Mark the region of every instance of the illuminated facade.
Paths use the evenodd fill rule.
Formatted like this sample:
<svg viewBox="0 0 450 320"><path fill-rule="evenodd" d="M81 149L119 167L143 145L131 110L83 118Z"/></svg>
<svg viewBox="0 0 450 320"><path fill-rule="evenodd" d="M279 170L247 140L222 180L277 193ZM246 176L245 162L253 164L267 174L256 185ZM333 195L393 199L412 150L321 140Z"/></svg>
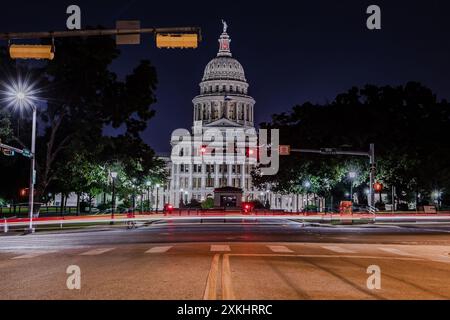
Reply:
<svg viewBox="0 0 450 320"><path fill-rule="evenodd" d="M258 190L253 187L251 173L257 164L256 153L249 155L252 149L236 148L230 148L227 141L214 148L215 152L226 154L232 153L234 162L221 161L208 161L208 157L204 156L209 150L203 146L204 133L212 130L218 132L225 138L227 130L242 130L246 132L246 142L254 141L256 146L256 133L254 119L254 111L255 101L249 94L249 87L243 67L232 55L230 44L231 40L227 32L228 26L224 22L224 28L219 40L219 50L216 57L211 60L206 66L202 80L199 85L200 94L193 99L193 122L192 133L186 130L182 133L174 133L171 138L172 152L172 158L164 157L169 174L169 182L166 188L160 191L159 208L163 207L164 203L169 203L177 207L195 200L201 202L210 197L214 197L214 189L219 188L230 187L242 189L242 201L259 200L262 204L267 205L274 209L293 211L301 210L306 204L306 196L298 195L280 195L274 194L267 190ZM182 135L192 135L192 146L188 146L180 152L193 156L178 160L174 159L173 154L179 155L180 151L174 149L179 142ZM197 160L190 161L193 157Z"/></svg>

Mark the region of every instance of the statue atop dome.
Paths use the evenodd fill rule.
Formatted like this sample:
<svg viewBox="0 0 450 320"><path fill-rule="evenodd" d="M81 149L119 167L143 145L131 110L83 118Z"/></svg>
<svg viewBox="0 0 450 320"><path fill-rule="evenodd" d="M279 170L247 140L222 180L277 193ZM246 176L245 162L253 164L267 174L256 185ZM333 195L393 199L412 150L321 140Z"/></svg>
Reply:
<svg viewBox="0 0 450 320"><path fill-rule="evenodd" d="M223 33L227 33L228 25L229 24L225 23L227 22L222 19L223 29Z"/></svg>

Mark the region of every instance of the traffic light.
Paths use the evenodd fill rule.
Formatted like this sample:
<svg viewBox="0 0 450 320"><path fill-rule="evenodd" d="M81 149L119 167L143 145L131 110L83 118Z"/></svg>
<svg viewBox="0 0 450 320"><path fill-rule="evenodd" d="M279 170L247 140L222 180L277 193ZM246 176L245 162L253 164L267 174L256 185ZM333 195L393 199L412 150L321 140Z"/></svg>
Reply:
<svg viewBox="0 0 450 320"><path fill-rule="evenodd" d="M26 197L28 194L28 190L30 189L26 188L24 188L20 190L20 197Z"/></svg>
<svg viewBox="0 0 450 320"><path fill-rule="evenodd" d="M256 147L246 147L245 151L246 157L251 158L255 158L255 160L258 156L258 148Z"/></svg>
<svg viewBox="0 0 450 320"><path fill-rule="evenodd" d="M163 34L156 34L156 44L157 48L197 48L199 40L199 35L195 33Z"/></svg>
<svg viewBox="0 0 450 320"><path fill-rule="evenodd" d="M32 157L31 151L27 149L23 149L23 153L21 154L25 157L30 158Z"/></svg>
<svg viewBox="0 0 450 320"><path fill-rule="evenodd" d="M14 44L9 47L10 57L13 59L43 59L54 60L54 47L51 45L18 45Z"/></svg>
<svg viewBox="0 0 450 320"><path fill-rule="evenodd" d="M377 182L375 183L374 183L373 187L376 192L381 192L383 189L383 185L381 183Z"/></svg>

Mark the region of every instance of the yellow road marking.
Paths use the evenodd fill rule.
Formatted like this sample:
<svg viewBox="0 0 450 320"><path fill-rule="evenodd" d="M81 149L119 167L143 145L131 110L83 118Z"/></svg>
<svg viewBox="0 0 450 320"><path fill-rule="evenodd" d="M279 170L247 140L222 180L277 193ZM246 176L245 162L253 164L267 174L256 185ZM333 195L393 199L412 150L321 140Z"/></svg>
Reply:
<svg viewBox="0 0 450 320"><path fill-rule="evenodd" d="M208 276L205 290L203 300L215 300L216 298L217 282L219 267L219 262L220 254L215 254L212 260L211 267Z"/></svg>
<svg viewBox="0 0 450 320"><path fill-rule="evenodd" d="M236 300L235 294L234 294L231 282L231 272L229 260L229 254L224 254L222 264L222 299L225 300Z"/></svg>

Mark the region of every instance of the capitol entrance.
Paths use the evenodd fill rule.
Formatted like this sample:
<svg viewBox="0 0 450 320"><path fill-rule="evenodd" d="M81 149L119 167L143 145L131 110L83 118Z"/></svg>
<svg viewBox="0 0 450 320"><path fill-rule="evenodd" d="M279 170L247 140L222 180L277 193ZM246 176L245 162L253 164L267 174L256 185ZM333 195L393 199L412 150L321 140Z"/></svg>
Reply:
<svg viewBox="0 0 450 320"><path fill-rule="evenodd" d="M241 206L243 192L241 188L227 187L220 188L216 188L214 191L214 206L218 208L240 208Z"/></svg>
<svg viewBox="0 0 450 320"><path fill-rule="evenodd" d="M223 207L237 207L237 197L235 196L221 196L220 206Z"/></svg>

